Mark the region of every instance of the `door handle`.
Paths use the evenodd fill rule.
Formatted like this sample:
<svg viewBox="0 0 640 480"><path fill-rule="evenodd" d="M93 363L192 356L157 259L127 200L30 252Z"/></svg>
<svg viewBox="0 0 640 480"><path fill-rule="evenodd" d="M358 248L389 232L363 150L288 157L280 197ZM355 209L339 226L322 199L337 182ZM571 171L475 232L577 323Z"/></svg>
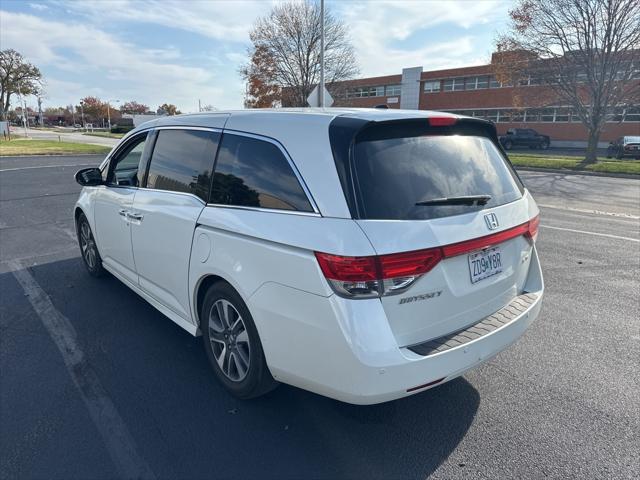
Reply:
<svg viewBox="0 0 640 480"><path fill-rule="evenodd" d="M120 210L119 210L118 214L123 217L126 217L128 212L126 211L128 210L122 209Z"/></svg>
<svg viewBox="0 0 640 480"><path fill-rule="evenodd" d="M127 214L126 214L129 219L138 221L142 221L144 217L142 214L136 213L127 212Z"/></svg>

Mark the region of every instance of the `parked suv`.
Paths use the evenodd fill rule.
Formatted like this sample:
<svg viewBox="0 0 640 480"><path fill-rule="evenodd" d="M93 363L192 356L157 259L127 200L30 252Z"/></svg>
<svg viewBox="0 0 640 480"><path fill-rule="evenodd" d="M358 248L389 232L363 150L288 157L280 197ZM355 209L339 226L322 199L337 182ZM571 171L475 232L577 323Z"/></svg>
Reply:
<svg viewBox="0 0 640 480"><path fill-rule="evenodd" d="M242 398L256 397L282 382L350 403L369 404L400 398L449 381L485 361L518 339L538 314L543 294L543 281L535 245L538 229L538 207L499 148L495 127L487 121L437 113L372 109L283 110L277 109L166 117L148 122L124 137L99 167L80 170L75 178L84 187L74 210L82 258L90 275L98 276L107 270L192 335L200 335L215 375L228 390Z"/></svg>
<svg viewBox="0 0 640 480"><path fill-rule="evenodd" d="M621 159L626 156L635 158L636 159L640 159L640 136L626 136L618 138L615 142L610 143L607 150L607 158L614 158Z"/></svg>
<svg viewBox="0 0 640 480"><path fill-rule="evenodd" d="M550 146L550 137L546 135L543 135L532 129L511 128L507 130L506 135L500 137L499 139L506 151L516 147L522 147L546 149Z"/></svg>

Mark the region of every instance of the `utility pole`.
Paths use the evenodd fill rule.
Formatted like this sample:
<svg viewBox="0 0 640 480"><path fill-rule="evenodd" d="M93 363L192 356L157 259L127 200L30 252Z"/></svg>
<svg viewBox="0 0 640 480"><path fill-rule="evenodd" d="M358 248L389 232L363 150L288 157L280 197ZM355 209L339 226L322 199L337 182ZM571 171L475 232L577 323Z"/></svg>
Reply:
<svg viewBox="0 0 640 480"><path fill-rule="evenodd" d="M320 80L318 93L319 97L319 103L320 107L324 108L325 104L324 93L325 86L324 71L324 47L325 39L324 16L324 0L320 0L320 15L321 41L320 64Z"/></svg>

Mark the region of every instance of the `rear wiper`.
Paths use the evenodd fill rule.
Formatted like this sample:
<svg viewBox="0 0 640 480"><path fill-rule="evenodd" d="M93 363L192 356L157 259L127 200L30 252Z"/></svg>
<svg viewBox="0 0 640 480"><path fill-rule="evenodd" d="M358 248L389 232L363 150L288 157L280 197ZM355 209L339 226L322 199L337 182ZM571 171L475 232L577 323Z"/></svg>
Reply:
<svg viewBox="0 0 640 480"><path fill-rule="evenodd" d="M468 196L445 197L422 201L415 203L416 206L428 206L451 205L485 205L491 199L491 195L472 195Z"/></svg>

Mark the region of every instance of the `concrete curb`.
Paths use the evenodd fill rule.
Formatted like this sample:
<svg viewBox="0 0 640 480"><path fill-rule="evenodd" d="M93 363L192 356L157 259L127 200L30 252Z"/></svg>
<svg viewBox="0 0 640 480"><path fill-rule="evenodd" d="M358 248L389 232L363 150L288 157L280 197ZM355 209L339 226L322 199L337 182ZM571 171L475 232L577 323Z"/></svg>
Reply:
<svg viewBox="0 0 640 480"><path fill-rule="evenodd" d="M605 172L594 172L583 170L562 169L542 168L518 166L513 167L518 171L529 171L545 173L553 173L575 175L603 177L622 178L640 180L640 174L611 173Z"/></svg>

